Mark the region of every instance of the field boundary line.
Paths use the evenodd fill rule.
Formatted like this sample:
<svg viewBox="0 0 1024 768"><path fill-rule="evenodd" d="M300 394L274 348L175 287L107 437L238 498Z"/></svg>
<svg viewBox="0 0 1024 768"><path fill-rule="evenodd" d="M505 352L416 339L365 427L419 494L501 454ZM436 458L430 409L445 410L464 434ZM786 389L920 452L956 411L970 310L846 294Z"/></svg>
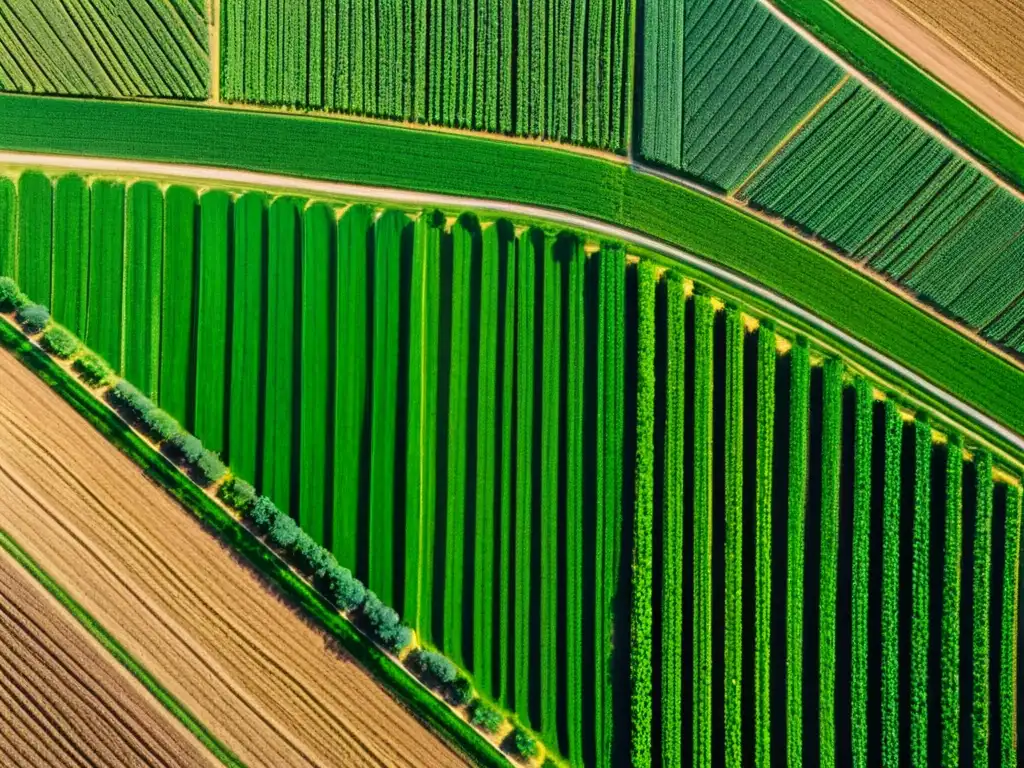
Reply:
<svg viewBox="0 0 1024 768"><path fill-rule="evenodd" d="M139 467L148 480L175 499L204 529L244 562L240 566L249 569L288 602L290 609L313 623L329 639L339 642L354 662L360 665L386 692L454 750L483 767L506 768L512 760L422 682L397 659L380 648L275 551L240 522L130 426L115 411L16 327L7 317L0 317L0 344L61 397L105 439Z"/></svg>
<svg viewBox="0 0 1024 768"><path fill-rule="evenodd" d="M742 192L744 187L783 149L824 107L833 98L838 94L851 78L850 72L846 72L834 87L796 124L743 180L724 196L735 200Z"/></svg>
<svg viewBox="0 0 1024 768"><path fill-rule="evenodd" d="M861 86L867 89L957 156L964 160L994 183L1024 203L1024 192L992 169L989 165L927 120L912 107L892 94L829 47L808 30L768 0L756 0L795 33L858 81ZM942 89L976 111L975 107L922 70L915 63L909 62ZM897 49L887 46L906 60L910 61ZM835 9L835 5L827 0L818 0Z"/></svg>
<svg viewBox="0 0 1024 768"><path fill-rule="evenodd" d="M8 554L66 610L78 623L166 709L176 719L220 762L226 766L244 768L245 764L197 720L187 708L168 691L101 625L26 553L4 530L0 528L0 547Z"/></svg>
<svg viewBox="0 0 1024 768"><path fill-rule="evenodd" d="M190 181L199 185L212 182L220 185L258 188L271 192L310 194L407 206L484 211L552 222L566 227L590 231L651 251L676 262L690 266L780 309L822 334L832 338L898 379L911 384L965 419L997 436L1018 451L1017 464L1024 458L1024 437L864 342L785 297L745 276L683 249L642 233L602 221L533 205L478 198L330 181L315 180L260 172L232 170L218 167L87 157L0 152L0 165L30 166L55 171L83 172L126 176L139 175L167 180ZM863 271L830 253L829 257L864 276ZM967 432L981 443L987 441L968 427ZM638 167L644 174L660 175L645 168Z"/></svg>

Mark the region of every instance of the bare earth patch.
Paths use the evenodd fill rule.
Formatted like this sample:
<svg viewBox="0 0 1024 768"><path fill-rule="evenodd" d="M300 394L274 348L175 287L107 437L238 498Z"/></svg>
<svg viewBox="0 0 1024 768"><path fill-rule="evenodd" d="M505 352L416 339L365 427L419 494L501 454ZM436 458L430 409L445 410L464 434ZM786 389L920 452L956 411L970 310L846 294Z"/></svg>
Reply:
<svg viewBox="0 0 1024 768"><path fill-rule="evenodd" d="M6 553L0 551L0 760L5 765L183 766L213 766L219 763L134 678L106 653L72 617Z"/></svg>
<svg viewBox="0 0 1024 768"><path fill-rule="evenodd" d="M196 521L6 350L0 350L0 524L42 567L241 760L251 766L445 766L468 764L396 702L364 669L338 651Z"/></svg>
<svg viewBox="0 0 1024 768"><path fill-rule="evenodd" d="M836 0L845 10L938 79L1020 138L1024 139L1024 58L1020 54L1020 40L1024 32L1024 4L1009 0Z"/></svg>

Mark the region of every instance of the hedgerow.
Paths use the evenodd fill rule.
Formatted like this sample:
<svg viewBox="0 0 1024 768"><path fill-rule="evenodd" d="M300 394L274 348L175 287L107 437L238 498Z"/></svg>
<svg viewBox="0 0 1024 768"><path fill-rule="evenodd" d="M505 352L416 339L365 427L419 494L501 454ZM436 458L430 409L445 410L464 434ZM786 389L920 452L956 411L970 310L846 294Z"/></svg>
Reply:
<svg viewBox="0 0 1024 768"><path fill-rule="evenodd" d="M244 512L257 501L257 493L251 484L237 477L232 477L226 482L222 484L218 490L218 497L231 507L237 510Z"/></svg>
<svg viewBox="0 0 1024 768"><path fill-rule="evenodd" d="M75 360L73 364L74 369L86 384L92 387L104 386L113 375L113 371L103 359L93 353L86 353Z"/></svg>
<svg viewBox="0 0 1024 768"><path fill-rule="evenodd" d="M40 304L26 304L17 309L16 315L16 319L26 333L33 335L42 331L48 324L50 320L50 314L48 309L44 306Z"/></svg>
<svg viewBox="0 0 1024 768"><path fill-rule="evenodd" d="M0 276L0 311L5 312L10 312L19 309L27 303L27 299L21 291L16 281L12 278L8 276Z"/></svg>
<svg viewBox="0 0 1024 768"><path fill-rule="evenodd" d="M52 354L63 359L70 359L80 350L81 344L75 336L65 329L59 326L52 326L44 332L42 339L42 345Z"/></svg>

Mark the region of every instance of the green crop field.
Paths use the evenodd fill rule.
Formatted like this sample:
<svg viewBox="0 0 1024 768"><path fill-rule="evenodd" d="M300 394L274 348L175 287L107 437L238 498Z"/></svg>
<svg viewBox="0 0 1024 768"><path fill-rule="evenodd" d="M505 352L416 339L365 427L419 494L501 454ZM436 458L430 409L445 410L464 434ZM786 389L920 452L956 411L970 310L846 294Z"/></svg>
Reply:
<svg viewBox="0 0 1024 768"><path fill-rule="evenodd" d="M394 210L209 188L198 195L184 187L23 173L13 196L14 225L63 210L112 209L128 223L124 230L86 227L93 256L85 283L63 284L55 320L86 323L115 367L221 452L235 472L271 496L434 645L470 674L479 691L507 707L575 765L740 763L750 753L759 763L898 763L906 751L918 765L933 764L966 727L976 761L991 748L1013 750L1006 719L1013 710L1019 555L1019 488L990 452L945 425L915 414L811 339L778 329L742 303L724 303L696 277L627 253L620 244L480 218ZM68 260L68 231L18 246L16 267L20 276L48 275ZM932 652L942 648L941 677L933 680ZM933 566L942 574L940 593L930 598ZM747 724L742 701L760 701ZM38 289L52 295L51 282L32 277Z"/></svg>
<svg viewBox="0 0 1024 768"><path fill-rule="evenodd" d="M620 152L626 150L631 124L634 3L630 0L592 0L588 3L546 0L322 0L296 4L288 0L222 0L222 96L225 101L286 106L582 144Z"/></svg>
<svg viewBox="0 0 1024 768"><path fill-rule="evenodd" d="M36 2L4 0L0 5L0 90L28 93L78 95L114 98L149 97L204 99L208 95L209 49L205 4L186 0L109 0L100 4L83 0L40 0Z"/></svg>
<svg viewBox="0 0 1024 768"><path fill-rule="evenodd" d="M294 547L266 537L296 570L384 647L375 600L349 611L340 574L321 549L299 557L310 540L322 546L413 630L400 662L456 710L403 676L401 680L469 735L481 733L522 764L589 767L1016 766L1019 758L1021 539L1024 462L1024 214L1022 146L825 0L0 0L0 273L229 465L228 485L209 487L262 534L257 509L231 500L250 483L305 532ZM839 55L832 56L775 10L795 15ZM281 177L363 186L339 195Z"/></svg>

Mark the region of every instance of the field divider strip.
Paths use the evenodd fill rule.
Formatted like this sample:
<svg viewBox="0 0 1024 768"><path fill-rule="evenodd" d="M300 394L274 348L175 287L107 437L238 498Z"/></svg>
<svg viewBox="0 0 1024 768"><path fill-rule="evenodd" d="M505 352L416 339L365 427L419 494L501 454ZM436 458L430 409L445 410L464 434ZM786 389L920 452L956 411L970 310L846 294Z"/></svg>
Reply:
<svg viewBox="0 0 1024 768"><path fill-rule="evenodd" d="M829 101L837 95L850 79L851 75L847 72L829 92L825 94L813 108L799 121L794 126L742 181L726 194L726 198L737 199L741 194L746 185L781 151L786 147L789 143L824 107Z"/></svg>
<svg viewBox="0 0 1024 768"><path fill-rule="evenodd" d="M172 496L213 535L247 562L259 576L268 580L290 603L292 608L316 622L320 629L339 642L363 668L417 718L458 751L483 766L507 768L510 760L394 658L376 646L368 636L338 612L338 608L303 579L292 567L190 479L174 464L138 434L109 407L14 326L9 318L3 315L0 319L0 343L61 397L119 450L140 467L146 477ZM5 540L21 551L0 529L0 547L6 548ZM235 757L229 766L245 766Z"/></svg>
<svg viewBox="0 0 1024 768"><path fill-rule="evenodd" d="M76 621L120 664L132 674L150 694L202 744L222 765L243 768L245 764L204 726L191 712L168 691L103 627L31 558L4 530L0 528L0 546L73 616ZM5 333L4 344L8 340Z"/></svg>

